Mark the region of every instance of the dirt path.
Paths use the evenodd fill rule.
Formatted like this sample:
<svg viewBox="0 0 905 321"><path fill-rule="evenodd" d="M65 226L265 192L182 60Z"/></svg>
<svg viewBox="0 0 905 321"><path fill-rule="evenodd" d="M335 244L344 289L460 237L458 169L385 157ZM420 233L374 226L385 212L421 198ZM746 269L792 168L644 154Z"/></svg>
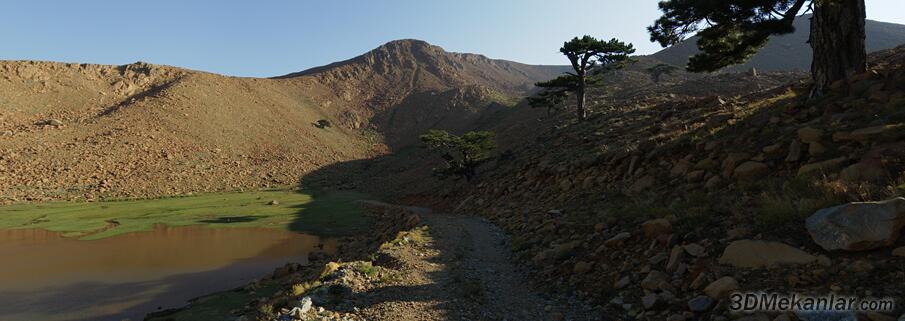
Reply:
<svg viewBox="0 0 905 321"><path fill-rule="evenodd" d="M422 217L428 231L406 236L403 242L383 249L376 260L379 265L390 266L398 273L398 281L382 283L358 295L354 306L359 310L352 313L366 320L594 320L598 320L600 316L574 300L548 297L532 289L525 273L514 264L507 237L494 225L480 218L435 214L427 214Z"/></svg>

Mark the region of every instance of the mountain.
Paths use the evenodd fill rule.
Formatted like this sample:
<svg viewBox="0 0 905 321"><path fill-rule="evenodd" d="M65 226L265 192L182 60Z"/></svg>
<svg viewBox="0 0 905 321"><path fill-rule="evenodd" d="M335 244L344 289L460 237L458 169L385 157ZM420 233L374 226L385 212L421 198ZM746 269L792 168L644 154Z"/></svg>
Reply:
<svg viewBox="0 0 905 321"><path fill-rule="evenodd" d="M526 65L469 54L450 53L421 41L405 40L390 42L359 57L339 63L270 79L233 77L145 63L116 66L28 61L0 61L0 198L2 202L50 199L93 199L99 197L139 197L292 185L305 173L336 162L367 158L407 146L420 133L442 122L449 130L466 129L484 108L500 108L533 89L533 83L555 77L563 67ZM331 126L315 126L322 119Z"/></svg>
<svg viewBox="0 0 905 321"><path fill-rule="evenodd" d="M730 70L750 70L752 67L762 71L809 71L812 58L812 50L807 42L810 34L810 15L805 15L797 18L794 24L796 31L791 34L775 37L750 60L743 64L726 68ZM868 20L865 25L866 31L866 49L870 52L893 48L905 43L905 25ZM697 37L693 37L681 43L651 55L652 57L676 66L686 66L689 57L697 53Z"/></svg>

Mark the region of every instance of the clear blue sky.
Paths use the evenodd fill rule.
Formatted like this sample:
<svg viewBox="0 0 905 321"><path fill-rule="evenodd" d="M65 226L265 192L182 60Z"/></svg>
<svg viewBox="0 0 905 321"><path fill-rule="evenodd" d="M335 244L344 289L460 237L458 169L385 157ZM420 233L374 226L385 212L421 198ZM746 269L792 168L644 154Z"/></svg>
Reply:
<svg viewBox="0 0 905 321"><path fill-rule="evenodd" d="M451 51L480 53L491 57L536 64L563 64L557 50L565 39L587 33L602 38L616 37L635 43L639 53L650 53L660 49L649 41L645 29L658 15L656 0L435 0L286 0L280 1L182 0L129 1L71 0L5 0L0 8L0 59L19 59L118 64L143 61L240 76L276 76L353 57L391 40L405 38L422 39ZM905 0L867 0L869 19L905 24Z"/></svg>

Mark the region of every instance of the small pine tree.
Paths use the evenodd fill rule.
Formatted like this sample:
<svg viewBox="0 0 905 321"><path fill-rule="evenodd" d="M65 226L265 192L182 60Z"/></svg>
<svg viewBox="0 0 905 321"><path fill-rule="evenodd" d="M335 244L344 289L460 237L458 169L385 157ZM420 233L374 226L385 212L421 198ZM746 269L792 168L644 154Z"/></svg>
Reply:
<svg viewBox="0 0 905 321"><path fill-rule="evenodd" d="M472 131L458 137L442 130L431 130L420 137L426 148L439 154L445 163L445 167L434 168L434 174L441 178L453 177L464 177L470 182L476 175L476 170L479 165L491 159L497 147L494 133L486 131Z"/></svg>

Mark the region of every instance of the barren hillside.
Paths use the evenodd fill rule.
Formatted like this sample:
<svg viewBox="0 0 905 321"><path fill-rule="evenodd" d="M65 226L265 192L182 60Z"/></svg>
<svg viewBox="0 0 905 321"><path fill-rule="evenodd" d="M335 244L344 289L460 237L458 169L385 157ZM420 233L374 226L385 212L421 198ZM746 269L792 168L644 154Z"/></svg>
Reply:
<svg viewBox="0 0 905 321"><path fill-rule="evenodd" d="M4 202L49 199L93 199L99 197L138 197L294 185L303 174L331 163L369 157L409 141L400 137L413 137L440 121L464 128L477 111L507 101L530 90L534 82L554 77L562 68L530 66L467 54L449 53L420 41L395 41L349 61L273 79L239 78L144 63L114 66L26 61L0 61L0 197ZM324 119L331 125L325 128L314 125Z"/></svg>

